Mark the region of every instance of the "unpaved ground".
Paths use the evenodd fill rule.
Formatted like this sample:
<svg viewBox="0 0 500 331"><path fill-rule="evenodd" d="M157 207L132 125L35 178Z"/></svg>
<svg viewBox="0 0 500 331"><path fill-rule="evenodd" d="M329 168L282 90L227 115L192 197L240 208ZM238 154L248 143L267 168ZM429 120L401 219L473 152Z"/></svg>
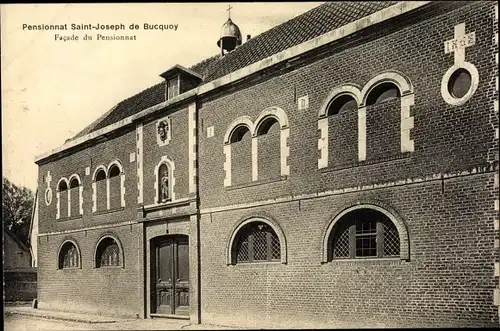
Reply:
<svg viewBox="0 0 500 331"><path fill-rule="evenodd" d="M142 319L136 320L118 321L114 323L90 323L74 322L19 315L7 314L4 317L4 331L26 331L43 330L47 331L51 330L174 330L202 328L201 326L190 326L188 321L165 319Z"/></svg>

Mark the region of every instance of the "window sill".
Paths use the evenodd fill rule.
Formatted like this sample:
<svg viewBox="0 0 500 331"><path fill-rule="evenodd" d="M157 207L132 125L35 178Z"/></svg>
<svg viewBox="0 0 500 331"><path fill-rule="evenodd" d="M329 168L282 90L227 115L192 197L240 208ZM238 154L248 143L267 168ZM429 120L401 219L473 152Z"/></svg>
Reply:
<svg viewBox="0 0 500 331"><path fill-rule="evenodd" d="M117 208L105 210L93 212L93 215L100 215L105 214L112 213L120 211L124 211L125 209L125 207L121 207Z"/></svg>
<svg viewBox="0 0 500 331"><path fill-rule="evenodd" d="M286 264L285 262L279 261L263 261L261 262L241 262L234 264L228 264L228 266L236 267L241 266L254 266L273 265L277 265Z"/></svg>
<svg viewBox="0 0 500 331"><path fill-rule="evenodd" d="M107 269L112 270L117 269L121 269L125 268L121 265L117 266L106 266L94 267L94 269Z"/></svg>
<svg viewBox="0 0 500 331"><path fill-rule="evenodd" d="M72 272L77 270L81 270L81 267L73 267L69 268L58 268L59 271L68 272Z"/></svg>
<svg viewBox="0 0 500 331"><path fill-rule="evenodd" d="M398 256L399 257L387 257L379 258L375 257L357 258L336 259L326 262L321 262L322 265L334 264L339 263L363 263L390 262L395 262L399 261L404 262L408 262L405 259Z"/></svg>
<svg viewBox="0 0 500 331"><path fill-rule="evenodd" d="M405 152L396 156L382 159L374 160L357 161L352 163L338 166L329 166L318 170L322 173L327 173L331 172L345 170L360 167L379 164L399 160L406 160L411 158L413 152Z"/></svg>
<svg viewBox="0 0 500 331"><path fill-rule="evenodd" d="M81 215L76 215L78 216L73 216L61 218L57 219L58 222L61 222L73 220L81 219L84 217Z"/></svg>
<svg viewBox="0 0 500 331"><path fill-rule="evenodd" d="M264 185L272 183L280 182L284 181L288 179L288 176L280 176L282 177L276 179L260 180L255 181L241 184L234 185L226 187L224 188L228 191L245 188L249 187L256 186Z"/></svg>

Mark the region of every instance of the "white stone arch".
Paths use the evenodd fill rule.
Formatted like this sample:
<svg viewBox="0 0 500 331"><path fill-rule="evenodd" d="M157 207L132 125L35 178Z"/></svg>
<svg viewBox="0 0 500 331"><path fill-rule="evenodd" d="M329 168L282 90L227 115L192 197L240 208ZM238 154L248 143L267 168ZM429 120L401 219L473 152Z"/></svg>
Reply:
<svg viewBox="0 0 500 331"><path fill-rule="evenodd" d="M97 210L97 191L96 176L99 171L102 170L104 171L106 180L107 180L108 175L107 174L107 169L105 165L99 165L94 171L92 177L92 212L96 212ZM106 194L106 200L107 198L107 192Z"/></svg>
<svg viewBox="0 0 500 331"><path fill-rule="evenodd" d="M368 96L373 89L380 84L389 82L395 84L399 88L401 97L413 93L413 86L410 80L407 76L402 73L395 71L388 71L378 75L374 77L369 81L365 85L361 91L361 101L359 106L362 107L366 106L366 101Z"/></svg>
<svg viewBox="0 0 500 331"><path fill-rule="evenodd" d="M233 120L226 131L224 138L224 144L230 144L230 139L232 135L237 128L241 126L246 126L249 130L250 134L253 134L254 129L254 125L250 117L248 116L241 116Z"/></svg>
<svg viewBox="0 0 500 331"><path fill-rule="evenodd" d="M284 110L280 107L272 106L274 107L269 107L263 110L256 119L254 127L252 132L252 136L257 136L258 130L261 125L268 117L272 117L276 119L280 125L281 130L289 128L288 118Z"/></svg>
<svg viewBox="0 0 500 331"><path fill-rule="evenodd" d="M288 144L288 140L290 133L288 118L284 110L279 107L274 106L265 109L260 113L255 122L252 134L252 178L254 181L258 179L258 142L257 138L259 129L262 124L267 118L271 117L276 119L280 126L280 148L281 176L289 176L290 168L288 164L288 159L290 152Z"/></svg>
<svg viewBox="0 0 500 331"><path fill-rule="evenodd" d="M92 179L95 183L96 179L96 176L98 172L98 171L102 169L105 173L107 177L107 170L106 166L102 165L99 165L94 171L92 177Z"/></svg>
<svg viewBox="0 0 500 331"><path fill-rule="evenodd" d="M118 159L111 161L108 165L106 171L106 181L107 203L107 209L110 209L110 171L112 167L116 165L119 168L120 172L120 191L121 203L121 207L125 207L125 175L122 163L119 159Z"/></svg>
<svg viewBox="0 0 500 331"><path fill-rule="evenodd" d="M83 215L83 183L79 175L75 173L70 176L68 181L71 185L72 179L76 179L78 183L78 207L79 205L78 215ZM71 201L72 199L71 194L71 190L69 190L68 197L68 216L71 216L72 211L71 208Z"/></svg>
<svg viewBox="0 0 500 331"><path fill-rule="evenodd" d="M174 173L175 167L175 163L171 160L165 155L161 157L159 162L154 169L154 176L155 180L154 184L155 192L155 198L154 203L158 205L160 196L159 187L160 179L159 174L159 170L160 166L164 164L167 166L169 179L169 188L170 192L169 193L171 198L170 202L175 200L175 182L176 182Z"/></svg>
<svg viewBox="0 0 500 331"><path fill-rule="evenodd" d="M234 251L235 240L238 234L243 227L251 223L256 222L262 222L266 224L271 227L278 237L280 244L280 262L286 265L287 261L287 252L286 239L283 231L277 222L263 217L251 217L239 222L236 227L232 231L226 246L226 261L228 266L234 264L235 258L233 255Z"/></svg>
<svg viewBox="0 0 500 331"><path fill-rule="evenodd" d="M344 209L333 218L326 229L322 241L322 263L328 262L329 241L332 231L342 218L345 215L356 210L363 209L368 209L375 210L387 216L396 227L399 235L400 243L400 260L409 260L409 239L407 227L397 214L373 203L359 203Z"/></svg>
<svg viewBox="0 0 500 331"><path fill-rule="evenodd" d="M61 182L65 182L67 186L68 190L69 188L69 180L65 177L61 177L57 184L56 189L57 192L59 192L59 187L61 183Z"/></svg>
<svg viewBox="0 0 500 331"><path fill-rule="evenodd" d="M59 246L57 253L57 255L56 268L59 269L60 259L61 250L64 245L69 242L69 243L73 244L77 251L78 257L78 268L81 269L82 267L82 258L80 249L75 239L71 238L65 238Z"/></svg>
<svg viewBox="0 0 500 331"><path fill-rule="evenodd" d="M70 215L69 198L69 182L67 178L65 177L61 177L57 183L56 188L56 219L60 219L61 218L60 201L61 198L60 195L61 194L59 189L61 182L64 182L66 184L68 193L68 216Z"/></svg>
<svg viewBox="0 0 500 331"><path fill-rule="evenodd" d="M76 174L72 174L69 178L68 181L70 184L75 177L78 182L79 186L83 185L82 184L82 181L80 176L79 175L75 173Z"/></svg>
<svg viewBox="0 0 500 331"><path fill-rule="evenodd" d="M366 83L361 92L362 99L361 103L358 107L358 161L366 161L366 114L367 108L366 104L368 96L375 87L383 83L389 82L395 84L398 88L400 92L401 108L400 137L400 147L401 153L414 151L414 141L410 137L410 132L414 126L414 117L410 115L410 107L414 105L414 90L410 79L402 73L395 71L389 71L380 74L371 79L368 83Z"/></svg>
<svg viewBox="0 0 500 331"><path fill-rule="evenodd" d="M113 239L117 245L119 249L120 262L120 266L118 267L124 268L125 264L124 253L123 247L121 242L118 238L118 236L113 233L109 232L105 232L107 233L102 234L96 242L94 246L93 259L93 268L97 268L97 263L96 265L98 249L100 244L104 239L109 238Z"/></svg>
<svg viewBox="0 0 500 331"><path fill-rule="evenodd" d="M124 172L123 168L122 163L119 159L117 159L110 162L106 169L106 174L109 179L109 173L112 166L115 165L119 168L120 172L120 174L123 174Z"/></svg>
<svg viewBox="0 0 500 331"><path fill-rule="evenodd" d="M334 100L343 95L348 95L353 97L359 107L362 99L362 95L359 86L355 84L351 83L347 83L336 87L329 93L328 97L324 100L323 104L320 109L318 115L318 129L320 132L320 137L318 140L318 149L320 152L320 156L318 160L318 169L324 168L328 166L328 160L329 156L328 149L329 132L328 127L328 120L327 116L329 107Z"/></svg>
<svg viewBox="0 0 500 331"><path fill-rule="evenodd" d="M350 83L344 84L336 87L332 90L324 101L319 111L318 116L319 118L326 117L328 113L328 109L331 103L338 97L344 95L348 95L353 97L359 107L360 103L361 105L362 96L360 88L357 84Z"/></svg>

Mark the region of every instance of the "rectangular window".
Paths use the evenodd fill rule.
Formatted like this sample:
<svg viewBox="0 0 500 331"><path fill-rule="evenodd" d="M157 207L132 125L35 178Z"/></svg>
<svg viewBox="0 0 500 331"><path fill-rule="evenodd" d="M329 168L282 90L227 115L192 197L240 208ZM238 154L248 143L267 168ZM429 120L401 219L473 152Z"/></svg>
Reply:
<svg viewBox="0 0 500 331"><path fill-rule="evenodd" d="M178 95L179 95L179 82L178 77L174 77L176 78L169 79L167 82L167 100L168 100Z"/></svg>

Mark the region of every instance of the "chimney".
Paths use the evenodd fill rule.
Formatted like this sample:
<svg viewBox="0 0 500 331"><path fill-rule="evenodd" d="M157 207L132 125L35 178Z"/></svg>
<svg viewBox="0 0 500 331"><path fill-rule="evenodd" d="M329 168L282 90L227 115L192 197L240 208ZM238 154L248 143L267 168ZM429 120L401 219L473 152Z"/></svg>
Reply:
<svg viewBox="0 0 500 331"><path fill-rule="evenodd" d="M250 40L251 39L251 35L249 34L247 34L247 40L246 41Z"/></svg>

